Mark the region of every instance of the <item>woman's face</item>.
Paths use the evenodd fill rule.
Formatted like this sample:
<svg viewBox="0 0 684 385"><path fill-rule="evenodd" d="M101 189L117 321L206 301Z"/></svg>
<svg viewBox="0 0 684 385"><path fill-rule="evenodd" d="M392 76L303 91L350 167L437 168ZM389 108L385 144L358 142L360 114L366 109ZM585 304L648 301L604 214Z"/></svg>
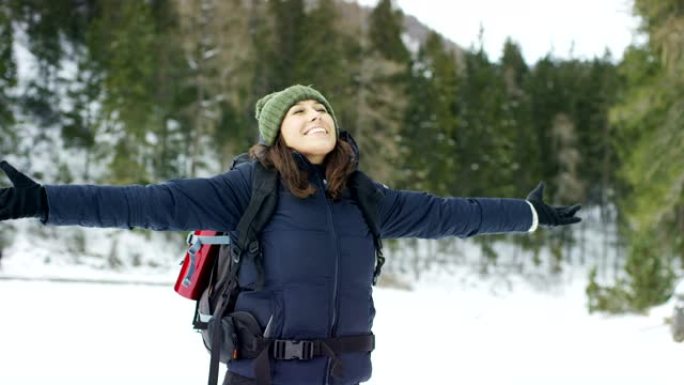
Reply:
<svg viewBox="0 0 684 385"><path fill-rule="evenodd" d="M313 164L322 164L326 155L334 149L337 140L336 129L333 119L326 109L324 105L317 101L313 100L307 100L299 102L291 107L287 112L282 122L280 129L281 134L285 143L288 147L301 153Z"/></svg>

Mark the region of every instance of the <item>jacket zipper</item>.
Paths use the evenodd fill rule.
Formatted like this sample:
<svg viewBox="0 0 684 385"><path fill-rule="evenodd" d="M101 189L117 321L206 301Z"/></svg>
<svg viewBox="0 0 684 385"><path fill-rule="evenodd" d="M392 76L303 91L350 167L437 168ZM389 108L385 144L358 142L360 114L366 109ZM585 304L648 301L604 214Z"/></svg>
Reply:
<svg viewBox="0 0 684 385"><path fill-rule="evenodd" d="M332 225L332 231L333 235L335 251L335 267L334 274L333 297L332 295L333 303L333 316L331 322L331 332L330 330L331 337L335 337L337 332L338 316L338 302L339 280L339 266L340 254L338 241L339 241L334 228L334 225ZM328 200L328 208L329 218L332 224L332 210L330 206L330 202Z"/></svg>
<svg viewBox="0 0 684 385"><path fill-rule="evenodd" d="M320 186L322 189L323 197L326 201L326 205L328 221L330 226L335 250L335 265L332 296L332 311L330 329L330 337L335 337L336 333L338 317L338 306L339 266L340 253L339 252L338 238L336 232L333 219L331 203L326 194L327 185L327 181L323 178L319 176ZM324 384L329 384L330 374L331 360L329 357L326 367L326 375Z"/></svg>

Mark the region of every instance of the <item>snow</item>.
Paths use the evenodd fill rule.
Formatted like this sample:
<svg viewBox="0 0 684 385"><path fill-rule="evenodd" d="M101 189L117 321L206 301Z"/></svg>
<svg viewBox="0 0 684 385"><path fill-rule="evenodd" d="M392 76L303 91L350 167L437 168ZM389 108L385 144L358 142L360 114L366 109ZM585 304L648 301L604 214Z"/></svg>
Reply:
<svg viewBox="0 0 684 385"><path fill-rule="evenodd" d="M0 383L10 385L49 383L56 384L196 384L206 380L203 375L209 365L204 365L206 355L197 335L189 329L189 321L194 308L190 302L176 295L170 287L160 286L116 285L12 281L2 281L0 285L2 314L6 315L0 320L0 366Z"/></svg>
<svg viewBox="0 0 684 385"><path fill-rule="evenodd" d="M631 316L609 317L587 315L582 285L575 284L551 295L529 291L517 285L514 292L496 296L481 290L467 291L448 286L422 287L412 294L388 291L380 294L379 317L376 327L379 338L377 384L406 384L427 383L450 384L681 384L678 374L684 347L673 343L657 309L650 317ZM400 336L422 322L434 326L423 331L423 335L430 335L429 330L435 331L430 340L415 339L411 350L438 352L428 360L417 361L401 352L407 350ZM411 308L410 321L404 322L406 308ZM391 369L398 367L412 369L401 373ZM382 339L384 329L389 336Z"/></svg>
<svg viewBox="0 0 684 385"><path fill-rule="evenodd" d="M24 219L0 223L0 233L8 233L11 240L4 250L0 268L0 277L15 277L35 279L56 279L108 281L137 281L149 283L169 282L176 277L179 262L182 261L185 238L184 234L146 231L132 231L117 229L106 229L45 226L33 219Z"/></svg>
<svg viewBox="0 0 684 385"><path fill-rule="evenodd" d="M374 376L367 384L582 384L589 385L622 384L681 384L681 366L684 344L674 343L663 321L671 309L667 304L652 310L649 316L630 315L620 316L588 315L585 306L584 283L579 279L544 293L521 281L514 282L511 290L493 290L485 279L477 285L462 285L457 272L451 275L434 273L417 284L412 292L376 287L374 295L377 315L374 327L378 346L373 354ZM189 326L195 304L174 293L172 281L152 285L33 281L6 279L0 281L0 373L0 385L50 384L198 384L206 381L208 357L200 338Z"/></svg>
<svg viewBox="0 0 684 385"><path fill-rule="evenodd" d="M568 268L551 282L533 276L548 277L548 262L535 268L515 260L530 260L505 245L494 245L502 259L487 278L476 273L482 250L474 243L456 239L447 256L433 253L435 244L421 244L415 249L400 245L394 253L387 249L388 273L402 256L410 263L416 250L430 256L420 263L432 272L422 273L412 292L378 287L375 291L377 348L373 354L374 376L368 384L501 384L665 385L682 383L681 367L684 345L673 342L664 319L670 316L675 299L643 315L605 316L586 313L586 268ZM198 334L189 326L195 305L172 291L182 253L183 235L104 229L57 228L44 227L31 219L0 224L0 236L9 238L0 265L0 385L66 384L148 384L182 385L206 383L208 356ZM42 173L44 183L56 181L56 164L67 163L80 183L82 157L77 152L42 150L30 160L7 156L19 169ZM614 266L613 229L590 219L598 212L583 209L588 241L587 260ZM26 48L25 34L18 30L14 53L17 58L20 84L13 92L24 93L28 79L35 78L36 62ZM36 135L36 124L18 115L19 148L30 148ZM51 140L41 145L62 148L58 132L45 129ZM528 275L507 275L504 266L515 263ZM73 80L76 67L65 61L61 75ZM450 258L449 273L430 264ZM117 255L116 269L110 266L113 253ZM684 296L684 281L676 291Z"/></svg>
<svg viewBox="0 0 684 385"><path fill-rule="evenodd" d="M369 384L483 384L511 385L562 384L605 385L682 384L681 364L684 353L684 343L674 343L666 319L671 316L677 298L651 310L648 315L609 316L587 312L585 291L588 266L565 263L560 274L549 274L552 258L543 249L539 266L532 265L530 257L503 242L492 245L500 257L487 275L479 274L482 259L480 246L471 240L451 239L446 245L420 241L414 246L405 243L387 247L385 275L399 274L400 281L413 281L412 275L398 273L416 263L415 253L422 254L420 279L411 291L376 287L375 292L377 348L373 354L374 374ZM0 260L0 368L0 385L62 384L195 384L207 382L208 357L199 335L190 328L195 304L172 291L182 255L183 235L106 229L43 226L33 219L3 223L0 228L13 239ZM595 209L587 209L575 239L586 238L586 260L614 265L614 247L601 259L605 245L611 245L614 229L599 222ZM121 264L115 269L108 267L108 257L116 247ZM577 247L566 261L580 261ZM684 280L674 293L684 294Z"/></svg>

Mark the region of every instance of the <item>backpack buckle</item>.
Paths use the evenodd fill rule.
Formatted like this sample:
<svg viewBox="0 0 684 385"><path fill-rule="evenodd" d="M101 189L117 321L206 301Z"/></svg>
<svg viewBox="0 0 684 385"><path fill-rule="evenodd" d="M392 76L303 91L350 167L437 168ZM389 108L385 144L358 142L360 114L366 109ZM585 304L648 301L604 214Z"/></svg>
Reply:
<svg viewBox="0 0 684 385"><path fill-rule="evenodd" d="M248 251L250 255L256 255L260 248L260 246L258 240L254 240L254 241L250 243L248 247Z"/></svg>
<svg viewBox="0 0 684 385"><path fill-rule="evenodd" d="M314 355L314 342L309 340L274 340L272 354L273 358L280 360L290 360L294 359L301 360L311 360Z"/></svg>
<svg viewBox="0 0 684 385"><path fill-rule="evenodd" d="M229 248L232 261L236 264L240 262L241 256L241 251L239 247L234 243Z"/></svg>

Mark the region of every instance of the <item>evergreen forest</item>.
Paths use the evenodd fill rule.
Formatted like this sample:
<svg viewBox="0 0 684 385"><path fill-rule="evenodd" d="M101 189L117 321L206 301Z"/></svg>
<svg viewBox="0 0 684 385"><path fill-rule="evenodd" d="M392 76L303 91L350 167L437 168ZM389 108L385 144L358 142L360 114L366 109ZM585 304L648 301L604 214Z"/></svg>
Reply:
<svg viewBox="0 0 684 385"><path fill-rule="evenodd" d="M617 256L614 261L581 252L587 233L567 230L539 231L528 237L498 236L476 240L482 249L482 272L495 265L500 257L491 245L501 240L513 243L532 264L550 263L550 276L571 262L584 264L591 279L587 289L590 311L641 312L668 299L677 280L684 277L684 9L679 0L635 0L633 12L640 17L643 43L631 45L620 58L609 52L591 59L559 59L550 54L534 63L525 62L520 44L508 39L498 61L491 60L481 47L459 48L434 31L417 37L407 33L406 16L388 0L382 0L371 10L343 0L0 0L0 154L21 170L28 170L37 180L53 183L146 184L177 178L209 176L229 169L233 158L258 141L253 105L261 96L296 83L311 85L323 92L334 106L340 126L354 136L361 149L361 167L376 180L396 188L428 191L439 195L523 197L540 181L546 182L546 199L557 204L582 202L583 212L596 213L599 223L615 232L607 246ZM552 261L540 261L540 249L551 250Z"/></svg>

